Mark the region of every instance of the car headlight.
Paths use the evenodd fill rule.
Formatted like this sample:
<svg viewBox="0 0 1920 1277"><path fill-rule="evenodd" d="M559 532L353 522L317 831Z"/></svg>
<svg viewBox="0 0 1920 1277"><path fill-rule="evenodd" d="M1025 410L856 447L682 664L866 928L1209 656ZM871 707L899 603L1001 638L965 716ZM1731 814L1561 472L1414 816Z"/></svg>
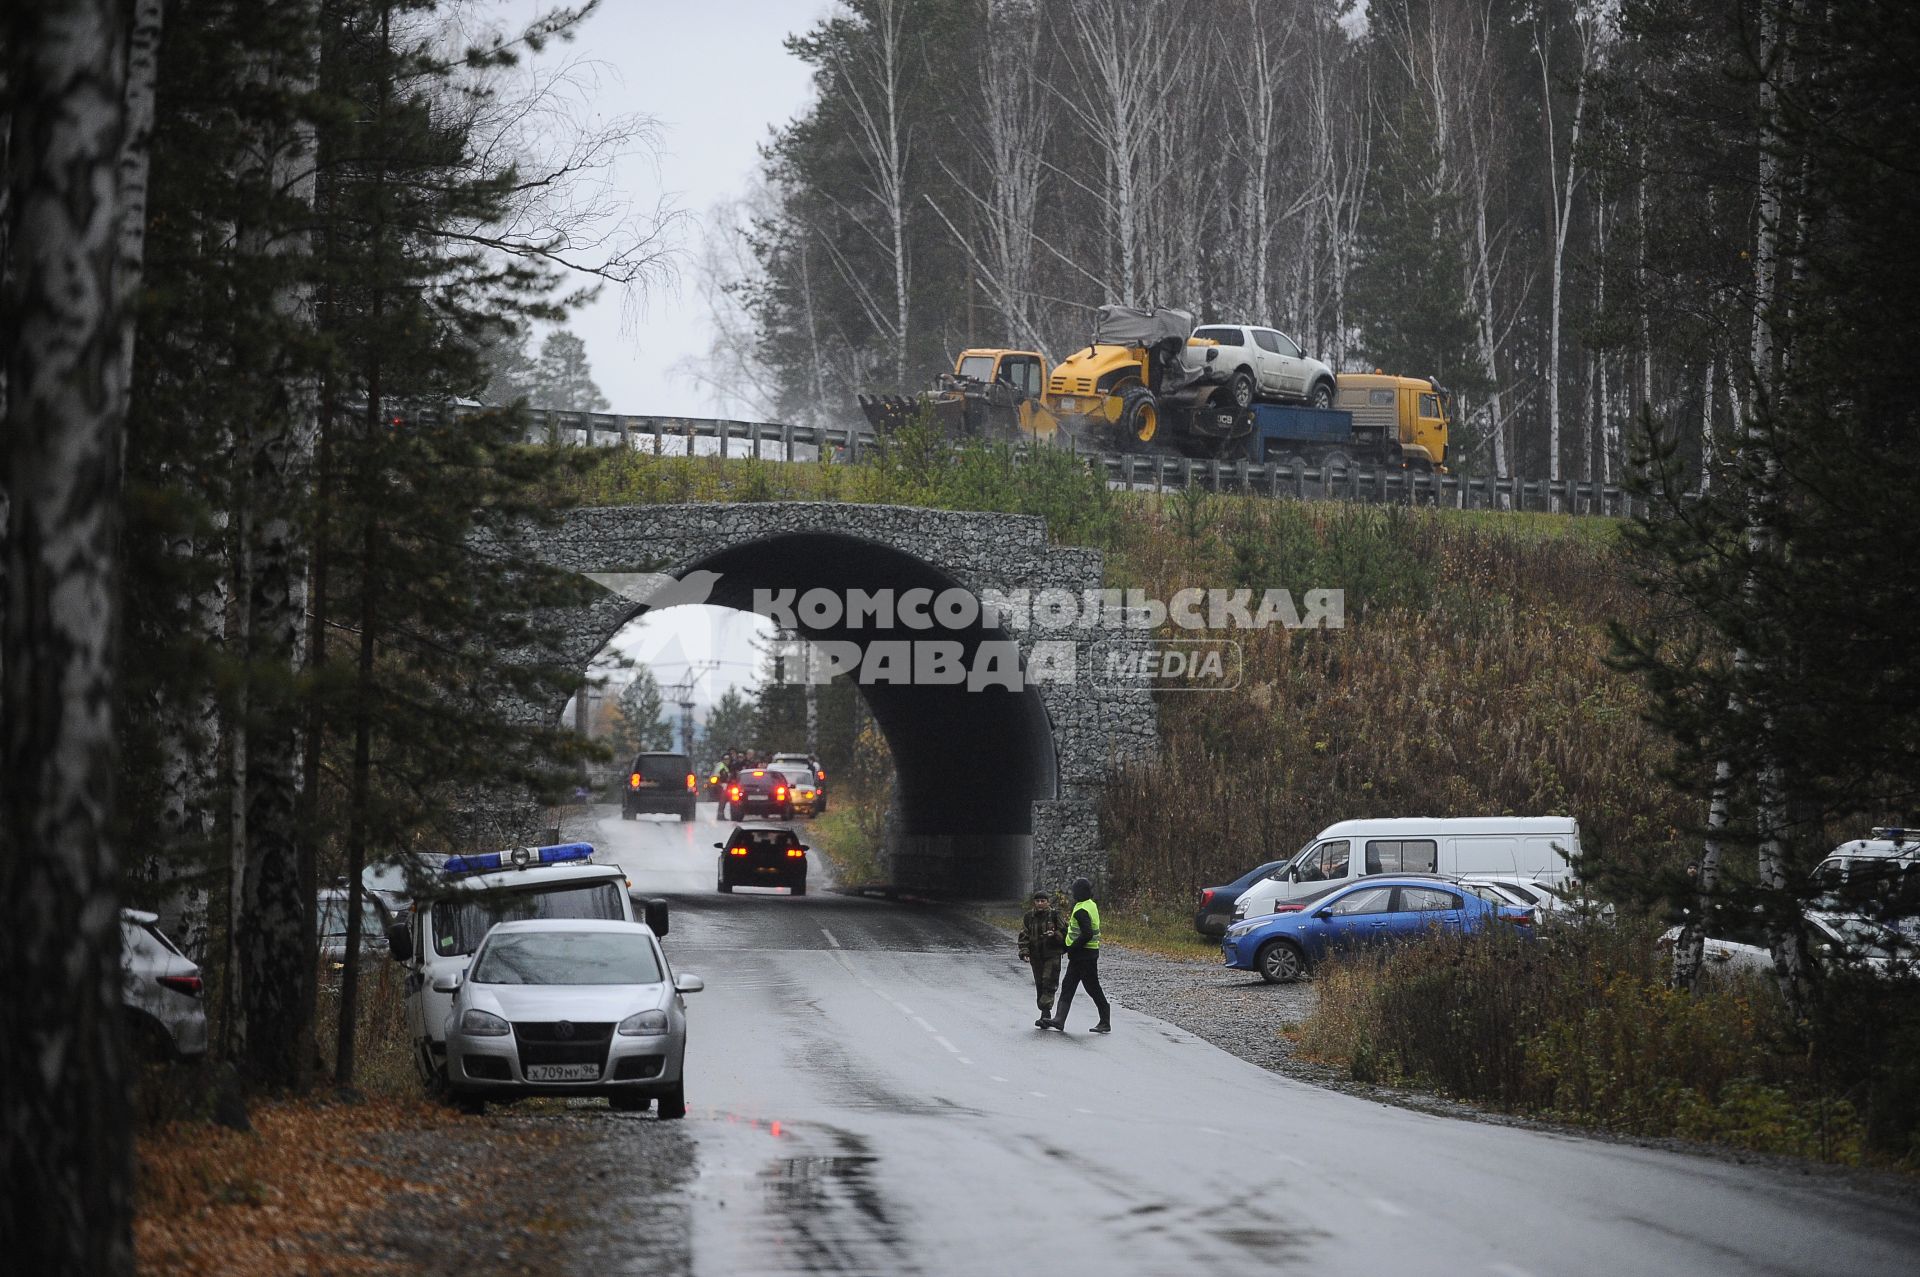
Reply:
<svg viewBox="0 0 1920 1277"><path fill-rule="evenodd" d="M511 1031L508 1022L497 1015L478 1009L467 1009L460 1020L460 1031L471 1036L505 1036Z"/></svg>
<svg viewBox="0 0 1920 1277"><path fill-rule="evenodd" d="M661 1010L650 1010L630 1016L620 1022L617 1028L618 1034L625 1036L657 1036L665 1034L668 1029L668 1021L666 1013Z"/></svg>

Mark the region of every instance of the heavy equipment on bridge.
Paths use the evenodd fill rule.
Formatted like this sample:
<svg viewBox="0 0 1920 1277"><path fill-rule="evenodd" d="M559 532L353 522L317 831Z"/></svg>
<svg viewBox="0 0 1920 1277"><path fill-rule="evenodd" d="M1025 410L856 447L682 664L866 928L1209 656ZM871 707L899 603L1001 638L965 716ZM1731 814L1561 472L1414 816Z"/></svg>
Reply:
<svg viewBox="0 0 1920 1277"><path fill-rule="evenodd" d="M936 388L917 397L860 395L859 402L871 426L885 435L924 415L950 436L1055 441L1065 438L1092 451L1170 451L1201 457L1289 462L1297 468L1383 466L1444 473L1449 443L1450 398L1436 380L1373 374L1338 374L1334 406L1322 408L1259 402L1215 341L1194 335L1192 315L1184 310L1109 306L1099 307L1091 340L1050 370L1040 352L988 347L964 350Z"/></svg>

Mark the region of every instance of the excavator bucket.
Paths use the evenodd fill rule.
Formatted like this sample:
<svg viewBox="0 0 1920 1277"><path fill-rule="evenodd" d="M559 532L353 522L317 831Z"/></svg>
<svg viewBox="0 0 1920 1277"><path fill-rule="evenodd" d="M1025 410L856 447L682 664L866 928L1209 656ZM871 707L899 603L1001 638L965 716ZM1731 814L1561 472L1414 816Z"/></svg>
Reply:
<svg viewBox="0 0 1920 1277"><path fill-rule="evenodd" d="M876 434L884 436L895 432L912 421L918 412L918 404L916 400L897 395L873 396L859 394L858 402L869 424Z"/></svg>
<svg viewBox="0 0 1920 1277"><path fill-rule="evenodd" d="M867 420L877 434L884 436L896 432L903 427L923 419L948 437L959 437L967 432L965 398L958 393L942 392L910 397L895 395L876 396L860 395L858 401Z"/></svg>

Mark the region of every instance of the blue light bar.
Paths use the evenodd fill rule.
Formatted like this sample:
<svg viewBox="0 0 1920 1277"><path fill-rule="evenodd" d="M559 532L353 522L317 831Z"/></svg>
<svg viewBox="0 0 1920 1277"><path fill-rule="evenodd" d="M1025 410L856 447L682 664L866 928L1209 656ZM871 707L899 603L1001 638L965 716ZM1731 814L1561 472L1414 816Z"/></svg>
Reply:
<svg viewBox="0 0 1920 1277"><path fill-rule="evenodd" d="M446 861L442 872L450 876L455 875L496 871L508 868L525 868L533 864L553 864L570 862L591 861L594 848L588 843L566 843L532 848L528 847L516 848L509 851L452 857Z"/></svg>

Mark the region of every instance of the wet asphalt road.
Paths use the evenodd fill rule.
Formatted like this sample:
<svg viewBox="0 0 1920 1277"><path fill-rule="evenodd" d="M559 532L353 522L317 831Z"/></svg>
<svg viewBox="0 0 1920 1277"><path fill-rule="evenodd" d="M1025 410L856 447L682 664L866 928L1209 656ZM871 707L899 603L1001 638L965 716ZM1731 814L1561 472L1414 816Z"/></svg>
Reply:
<svg viewBox="0 0 1920 1277"><path fill-rule="evenodd" d="M1268 1073L1168 1024L1117 1007L1111 1036L1090 1036L1094 1008L1082 997L1065 1036L1035 1029L1032 985L1007 936L953 911L836 895L817 876L804 899L777 892L714 892L717 826L704 803L696 824L603 816L593 841L644 890L674 899L669 955L677 970L703 975L707 990L689 997L688 1130L698 1146L691 1215L695 1274L1001 1274L1032 1270L1159 1275L1218 1269L1421 1274L1909 1274L1920 1270L1920 1215L1894 1202L1778 1170L1419 1114L1324 1090Z"/></svg>

